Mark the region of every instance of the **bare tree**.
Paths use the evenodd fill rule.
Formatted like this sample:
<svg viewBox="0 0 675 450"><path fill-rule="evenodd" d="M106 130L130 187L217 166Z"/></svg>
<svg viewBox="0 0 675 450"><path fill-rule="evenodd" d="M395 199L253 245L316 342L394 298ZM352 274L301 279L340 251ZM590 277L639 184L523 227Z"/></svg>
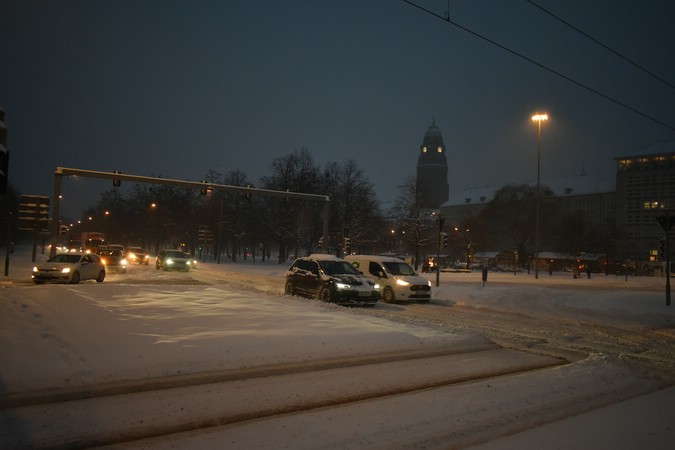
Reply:
<svg viewBox="0 0 675 450"><path fill-rule="evenodd" d="M397 228L405 232L408 243L412 245L414 249L414 265L416 270L419 268L420 252L423 248L428 247L433 243L436 229L433 225L434 219L433 211L427 208L422 208L422 197L415 177L408 177L403 185L399 186L400 194L390 212L390 216Z"/></svg>

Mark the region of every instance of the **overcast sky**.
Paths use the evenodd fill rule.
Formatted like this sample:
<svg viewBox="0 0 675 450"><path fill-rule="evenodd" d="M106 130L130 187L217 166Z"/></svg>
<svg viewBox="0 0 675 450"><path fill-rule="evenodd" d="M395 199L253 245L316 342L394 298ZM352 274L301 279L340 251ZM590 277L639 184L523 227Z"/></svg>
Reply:
<svg viewBox="0 0 675 450"><path fill-rule="evenodd" d="M651 120L549 72L401 0L208 1L138 0L0 0L0 106L6 110L11 183L23 194L53 195L53 171L58 166L200 181L210 168L224 174L239 168L254 182L269 174L271 161L306 146L318 163L353 159L374 185L383 208L389 207L405 177L414 176L423 136L434 116L447 148L451 197L469 187L533 181L536 177L537 130L530 117L534 112L546 111L551 119L543 126L541 179L577 176L583 171L602 180L614 179L615 158L659 141L675 141L675 90L581 36L525 0L477 0L449 1L451 20L639 111ZM537 3L668 82L675 85L674 1L668 0L630 1L602 0L583 1L537 0ZM96 192L112 189L111 181L64 180L64 211L68 214L87 206ZM422 0L418 3L442 16L447 12L448 1Z"/></svg>

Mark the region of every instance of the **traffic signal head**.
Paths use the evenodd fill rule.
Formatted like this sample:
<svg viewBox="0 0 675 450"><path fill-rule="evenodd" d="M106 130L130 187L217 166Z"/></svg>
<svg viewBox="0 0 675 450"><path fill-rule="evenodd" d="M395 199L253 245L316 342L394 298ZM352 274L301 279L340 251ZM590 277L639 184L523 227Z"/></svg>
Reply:
<svg viewBox="0 0 675 450"><path fill-rule="evenodd" d="M113 180L113 186L116 187L120 187L121 185L121 179L115 178ZM115 170L114 172L115 174L119 174L122 172Z"/></svg>
<svg viewBox="0 0 675 450"><path fill-rule="evenodd" d="M439 246L442 248L447 248L448 246L448 233L444 232L441 232L439 235Z"/></svg>

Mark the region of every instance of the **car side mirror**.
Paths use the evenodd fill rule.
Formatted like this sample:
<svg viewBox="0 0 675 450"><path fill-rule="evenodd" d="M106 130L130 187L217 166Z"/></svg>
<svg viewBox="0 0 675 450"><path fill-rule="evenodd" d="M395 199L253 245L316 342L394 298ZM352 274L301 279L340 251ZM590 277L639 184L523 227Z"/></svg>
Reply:
<svg viewBox="0 0 675 450"><path fill-rule="evenodd" d="M383 271L378 271L376 275L380 278L386 278L386 277Z"/></svg>
<svg viewBox="0 0 675 450"><path fill-rule="evenodd" d="M316 276L317 277L321 276L320 275L319 271L317 269L313 269L315 270L312 270L312 274Z"/></svg>

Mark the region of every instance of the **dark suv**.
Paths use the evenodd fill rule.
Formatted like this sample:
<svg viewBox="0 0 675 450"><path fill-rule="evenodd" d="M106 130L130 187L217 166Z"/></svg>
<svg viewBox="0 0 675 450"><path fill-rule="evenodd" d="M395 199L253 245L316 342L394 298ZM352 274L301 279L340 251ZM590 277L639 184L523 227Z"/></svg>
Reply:
<svg viewBox="0 0 675 450"><path fill-rule="evenodd" d="M324 302L333 302L343 304L373 306L379 299L379 285L367 278L353 266L346 261L331 255L318 254L297 259L285 274L285 293L289 295L300 295L319 299Z"/></svg>

